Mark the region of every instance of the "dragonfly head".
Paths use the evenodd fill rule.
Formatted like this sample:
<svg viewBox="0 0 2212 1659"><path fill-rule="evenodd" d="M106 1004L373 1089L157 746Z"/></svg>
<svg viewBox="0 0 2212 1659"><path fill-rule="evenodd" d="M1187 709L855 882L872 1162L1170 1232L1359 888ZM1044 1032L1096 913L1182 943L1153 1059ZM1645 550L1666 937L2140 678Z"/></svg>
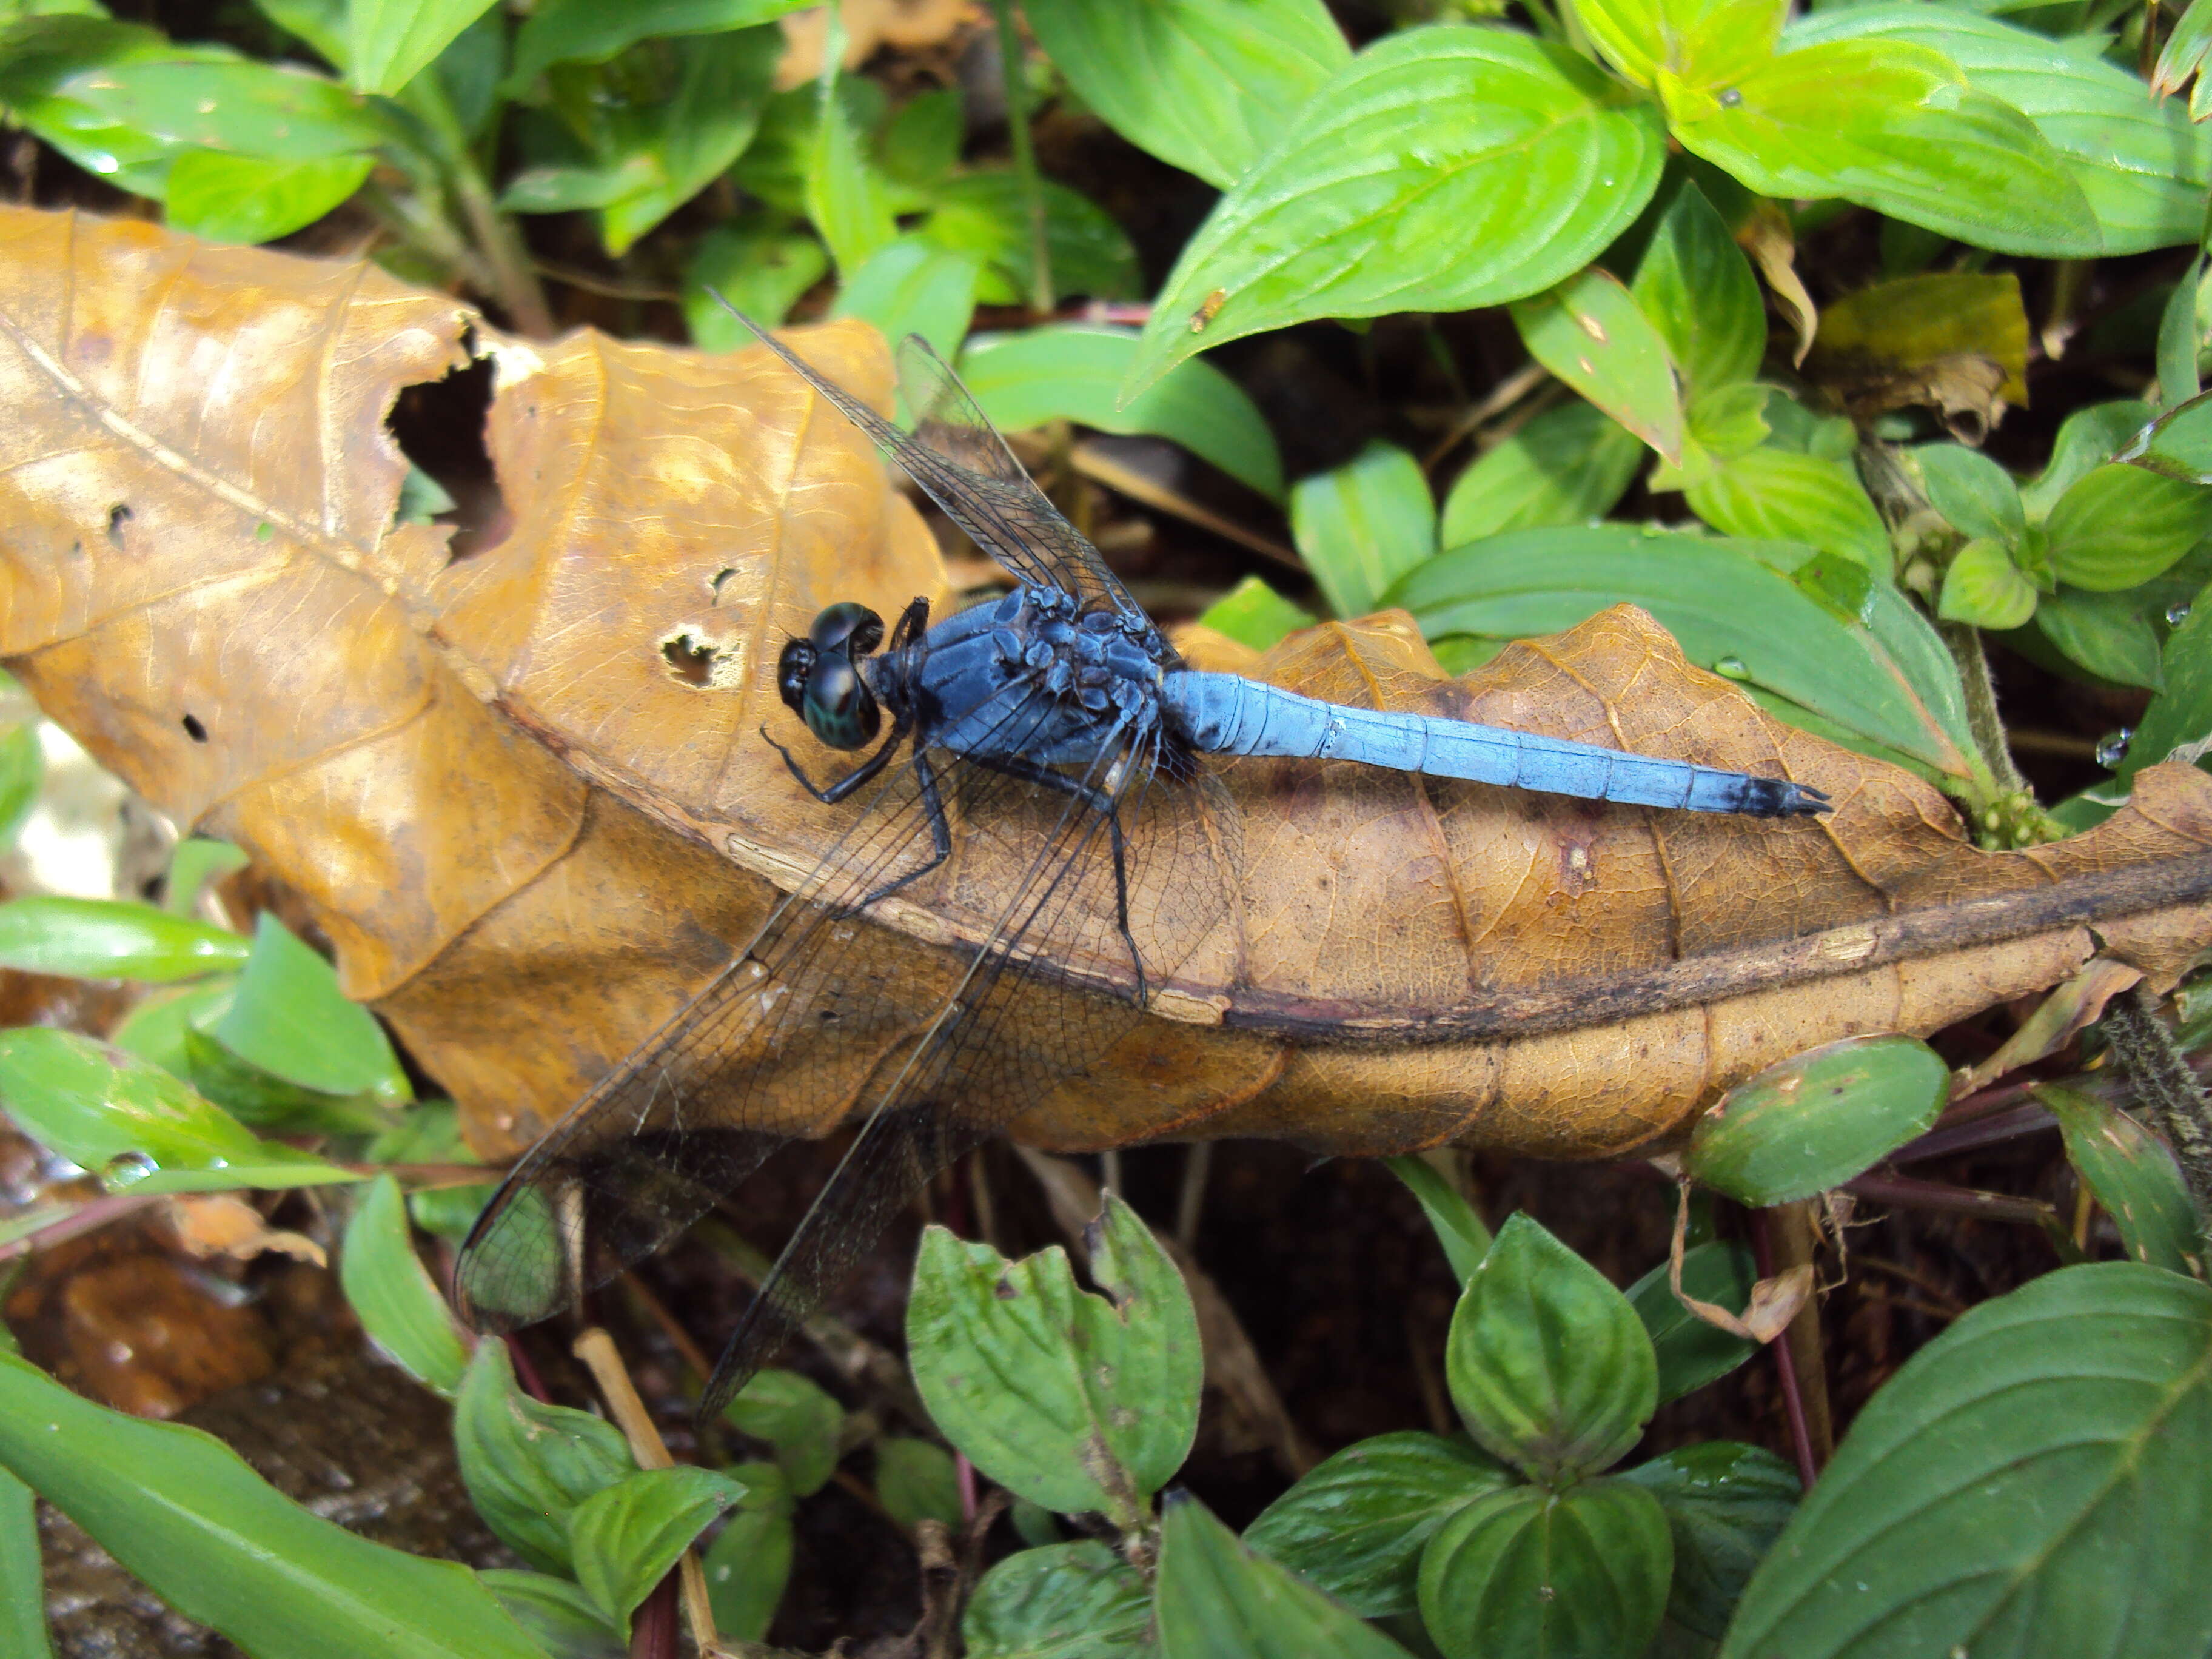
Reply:
<svg viewBox="0 0 2212 1659"><path fill-rule="evenodd" d="M778 688L785 704L800 714L817 739L830 748L843 750L857 750L874 740L880 726L880 710L854 659L875 650L884 641L884 626L878 615L859 604L848 602L831 605L817 616L807 637L789 639L779 658Z"/></svg>

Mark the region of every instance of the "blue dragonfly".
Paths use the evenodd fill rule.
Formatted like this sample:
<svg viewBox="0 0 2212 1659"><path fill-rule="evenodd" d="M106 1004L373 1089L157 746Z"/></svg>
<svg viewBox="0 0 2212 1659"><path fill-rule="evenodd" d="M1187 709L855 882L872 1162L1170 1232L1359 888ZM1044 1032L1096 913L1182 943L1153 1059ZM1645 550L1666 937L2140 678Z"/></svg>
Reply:
<svg viewBox="0 0 2212 1659"><path fill-rule="evenodd" d="M673 1238L800 1133L855 1117L860 1127L723 1352L702 1407L712 1413L791 1335L886 1223L936 1174L1058 1089L1073 1085L1169 990L1175 972L1227 915L1219 854L1237 819L1212 757L1302 757L1671 811L1788 817L1825 811L1827 797L1813 787L1444 718L1356 708L1188 665L1094 550L1036 487L951 370L917 337L900 348L901 386L915 426L903 433L742 317L786 364L872 439L1013 579L1012 592L938 621L917 599L890 624L859 603L832 604L783 647L775 669L779 696L823 749L867 756L826 784L764 727L793 776L822 804L857 803L836 842L701 994L572 1109L514 1168L465 1243L455 1282L463 1312L482 1329L507 1329L544 1317ZM944 994L917 1021L910 988L890 984L856 917L963 872L962 840L1017 848L982 907L988 921L950 944Z"/></svg>

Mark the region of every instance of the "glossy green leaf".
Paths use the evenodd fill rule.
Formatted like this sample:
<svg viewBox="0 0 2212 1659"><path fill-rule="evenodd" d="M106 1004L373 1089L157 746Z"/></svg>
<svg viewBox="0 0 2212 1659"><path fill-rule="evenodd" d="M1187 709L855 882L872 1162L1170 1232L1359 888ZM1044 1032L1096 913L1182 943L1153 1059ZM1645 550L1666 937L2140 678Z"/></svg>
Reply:
<svg viewBox="0 0 2212 1659"><path fill-rule="evenodd" d="M1625 1294L1650 1339L1656 1357L1657 1398L1661 1405L1701 1388L1734 1370L1757 1351L1756 1345L1698 1318L1672 1291L1670 1263L1662 1261L1639 1279ZM1711 1240L1685 1250L1681 1273L1684 1294L1742 1314L1758 1276L1750 1253L1739 1244Z"/></svg>
<svg viewBox="0 0 2212 1659"><path fill-rule="evenodd" d="M625 0L618 6L599 0L544 0L528 13L514 37L512 69L507 83L511 91L520 92L552 64L564 63L597 64L609 61L640 40L654 38L724 33L768 23L808 3L810 0Z"/></svg>
<svg viewBox="0 0 2212 1659"><path fill-rule="evenodd" d="M933 1442L908 1437L886 1436L875 1442L876 1492L885 1510L896 1522L910 1532L921 1519L935 1520L953 1529L962 1523L963 1509L957 1469L951 1455Z"/></svg>
<svg viewBox="0 0 2212 1659"><path fill-rule="evenodd" d="M396 1107L365 1095L339 1095L309 1089L277 1077L240 1058L192 1019L186 1018L175 1033L185 1066L181 1074L206 1098L255 1131L279 1134L376 1134L391 1127ZM205 1020L218 1020L235 994L234 982L222 999L210 999Z"/></svg>
<svg viewBox="0 0 2212 1659"><path fill-rule="evenodd" d="M2157 630L2132 592L2095 593L2064 587L2037 605L2033 618L2036 631L2065 658L2103 679L2156 690L2165 684Z"/></svg>
<svg viewBox="0 0 2212 1659"><path fill-rule="evenodd" d="M2164 689L2148 705L2118 771L2124 787L2142 768L2162 761L2179 747L2212 736L2212 603L2190 605L2189 613L2164 644L2161 677Z"/></svg>
<svg viewBox="0 0 2212 1659"><path fill-rule="evenodd" d="M700 239L686 267L683 295L684 314L693 343L703 350L727 352L751 344L754 337L714 295L718 291L732 307L769 326L781 324L798 299L829 273L829 258L821 243L810 234L757 225L720 225Z"/></svg>
<svg viewBox="0 0 2212 1659"><path fill-rule="evenodd" d="M841 276L848 277L897 234L887 181L868 156L862 135L844 100L831 95L818 100L805 181L805 211L829 249Z"/></svg>
<svg viewBox="0 0 2212 1659"><path fill-rule="evenodd" d="M1701 667L1725 665L1748 684L1788 699L1847 732L1921 759L1952 776L1970 776L1969 739L1955 678L1940 640L1892 589L1871 587L1856 621L1847 618L1765 560L1782 552L1707 538L1645 532L1626 525L1516 532L1453 550L1414 570L1385 598L1412 611L1427 637L1468 634L1495 638L1532 637L1569 629L1614 603L1632 601L1653 613Z"/></svg>
<svg viewBox="0 0 2212 1659"><path fill-rule="evenodd" d="M35 895L0 902L0 965L27 972L89 978L115 978L166 983L241 965L247 958L249 942L236 933L191 918L172 915L151 906L135 902Z"/></svg>
<svg viewBox="0 0 2212 1659"><path fill-rule="evenodd" d="M1486 453L1460 474L1444 499L1439 541L1448 548L1513 530L1591 523L1602 518L1625 495L1646 453L1644 445L1621 425L1588 402L1577 398L1539 415Z"/></svg>
<svg viewBox="0 0 2212 1659"><path fill-rule="evenodd" d="M1670 131L1684 145L1759 194L1772 198L1839 198L1998 252L2055 257L2087 257L2102 250L2103 236L2089 202L2061 155L2018 109L1968 85L1960 70L1937 51L1905 40L1864 39L1798 43L1728 87L1713 91L1665 87Z"/></svg>
<svg viewBox="0 0 2212 1659"><path fill-rule="evenodd" d="M1460 1511L1440 1529L1425 1551L1419 1580L1422 1622L1446 1659L1486 1659L1492 1654L1553 1655L1589 1659L1640 1654L1658 1626L1666 1607L1672 1559L1671 1536L1660 1504L1648 1491L1615 1478L1580 1482L1556 1493L1539 1486L1516 1487L1491 1495Z"/></svg>
<svg viewBox="0 0 2212 1659"><path fill-rule="evenodd" d="M1773 52L1788 8L1776 0L1571 0L1572 15L1609 61L1638 86L1651 87L1664 76L1700 88L1735 78L1750 70Z"/></svg>
<svg viewBox="0 0 2212 1659"><path fill-rule="evenodd" d="M1421 1552L1437 1528L1468 1504L1516 1481L1511 1471L1464 1440L1409 1431L1388 1433L1356 1443L1322 1462L1267 1507L1245 1531L1244 1542L1367 1618L1414 1610Z"/></svg>
<svg viewBox="0 0 2212 1659"><path fill-rule="evenodd" d="M2206 1277L2204 1232L2185 1182L2171 1151L2127 1113L2102 1100L2057 1085L2042 1085L2033 1088L2034 1097L2058 1119L2069 1160L2113 1221L2126 1250L2134 1260L2200 1279Z"/></svg>
<svg viewBox="0 0 2212 1659"><path fill-rule="evenodd" d="M52 1659L45 1613L44 1574L33 1492L12 1474L0 1468L0 1652L11 1659Z"/></svg>
<svg viewBox="0 0 2212 1659"><path fill-rule="evenodd" d="M1349 463L1298 481L1290 494L1293 541L1335 617L1350 617L1367 615L1397 580L1437 552L1437 514L1425 478L1413 457L1394 445L1375 439Z"/></svg>
<svg viewBox="0 0 2212 1659"><path fill-rule="evenodd" d="M761 1641L775 1616L789 1579L794 1553L793 1513L796 1504L781 1470L771 1463L747 1462L728 1471L745 1486L744 1494L701 1558L717 1630L724 1636L747 1642Z"/></svg>
<svg viewBox="0 0 2212 1659"><path fill-rule="evenodd" d="M2004 468L1982 453L1953 442L1923 445L1910 452L1931 505L1963 536L2014 544L2026 532L2026 515L2017 483Z"/></svg>
<svg viewBox="0 0 2212 1659"><path fill-rule="evenodd" d="M2162 97L2170 97L2197 77L2209 53L2212 55L2212 5L2199 4L2191 0L2172 28L2152 74L2152 88ZM2197 100L2193 95L2190 104L2194 114Z"/></svg>
<svg viewBox="0 0 2212 1659"><path fill-rule="evenodd" d="M161 908L173 915L193 915L201 896L209 884L247 866L247 854L230 843L205 836L193 836L179 840L173 852L163 884Z"/></svg>
<svg viewBox="0 0 2212 1659"><path fill-rule="evenodd" d="M331 1095L364 1094L388 1103L411 1099L412 1088L380 1026L366 1008L343 995L331 964L291 934L270 911L258 916L253 944L231 1003L210 1031L232 1053L276 1077Z"/></svg>
<svg viewBox="0 0 2212 1659"><path fill-rule="evenodd" d="M707 36L684 43L675 90L624 135L620 152L608 160L620 167L642 163L641 171L618 196L601 205L601 235L606 252L616 258L729 168L750 143L759 125L784 41L779 28L765 27Z"/></svg>
<svg viewBox="0 0 2212 1659"><path fill-rule="evenodd" d="M920 334L943 358L956 358L973 312L980 266L974 256L945 251L916 236L902 236L881 247L846 279L831 311L834 317L857 317L872 323L893 343L910 334Z"/></svg>
<svg viewBox="0 0 2212 1659"><path fill-rule="evenodd" d="M1530 355L1580 394L1669 460L1680 460L1683 433L1680 388L1665 338L1617 278L1592 266L1553 289L1510 306L1511 316Z"/></svg>
<svg viewBox="0 0 2212 1659"><path fill-rule="evenodd" d="M1668 203L1638 265L1630 289L1638 307L1659 333L1687 389L1705 392L1751 380L1759 371L1766 340L1765 309L1750 262L1696 183L1685 179ZM1753 0L1753 5L1771 10L1765 0Z"/></svg>
<svg viewBox="0 0 2212 1659"><path fill-rule="evenodd" d="M465 1375L454 1410L453 1433L458 1468L477 1510L495 1534L526 1561L549 1572L568 1574L573 1570L568 1518L584 1500L634 1474L636 1467L618 1429L591 1413L532 1400L518 1388L504 1341L478 1340Z"/></svg>
<svg viewBox="0 0 2212 1659"><path fill-rule="evenodd" d="M808 180L817 147L822 94L818 82L775 94L768 100L754 139L732 172L733 182L778 213L795 218L809 216ZM833 96L842 108L852 134L865 136L875 134L884 121L889 96L877 82L864 76L840 75ZM887 204L896 185L887 173L876 181Z"/></svg>
<svg viewBox="0 0 2212 1659"><path fill-rule="evenodd" d="M2093 34L2062 38L1948 6L1939 18L1917 4L1890 3L1823 11L1801 20L1785 36L1785 45L1847 37L1915 43L1941 52L1963 72L1969 86L2021 112L2057 154L2095 215L2106 256L2195 242L2202 230L2206 192L2212 185L2212 132L2194 125L2181 106L2154 100L2137 75L2099 55L2100 38Z"/></svg>
<svg viewBox="0 0 2212 1659"><path fill-rule="evenodd" d="M26 821L36 806L44 780L44 762L38 733L38 723L34 720L8 727L0 736L0 853L13 847Z"/></svg>
<svg viewBox="0 0 2212 1659"><path fill-rule="evenodd" d="M0 37L0 103L6 104L11 118L82 167L129 191L157 198L166 192L168 167L191 145L143 131L106 111L98 100L106 72L122 64L229 60L220 49L179 48L156 30L112 21L103 15L58 15L17 19Z"/></svg>
<svg viewBox="0 0 2212 1659"><path fill-rule="evenodd" d="M1729 461L1686 492L1686 500L1700 518L1727 533L1745 538L1796 541L1851 561L1887 579L1893 561L1890 536L1851 465L1767 444Z"/></svg>
<svg viewBox="0 0 2212 1659"><path fill-rule="evenodd" d="M934 193L933 209L918 234L949 250L974 255L983 265L977 296L982 304L1024 304L1032 264L1030 212L1019 179L1011 171L987 168L946 180ZM1128 297L1138 290L1135 250L1118 222L1082 194L1048 179L1042 184L1047 251L1057 293L1104 298Z"/></svg>
<svg viewBox="0 0 2212 1659"><path fill-rule="evenodd" d="M1591 1266L1524 1213L1516 1213L1499 1230L1492 1247L1468 1281L1452 1320L1446 1352L1446 1375L1454 1404L1482 1448L1540 1480L1573 1480L1607 1468L1635 1443L1656 1406L1656 1365L1651 1341L1627 1300Z"/></svg>
<svg viewBox="0 0 2212 1659"><path fill-rule="evenodd" d="M1682 1163L1686 1175L1749 1206L1763 1207L1809 1197L1855 1176L1930 1126L1948 1097L1950 1073L1942 1059L1917 1038L1879 1036L1832 1042L1777 1064L1729 1091L1696 1125Z"/></svg>
<svg viewBox="0 0 2212 1659"><path fill-rule="evenodd" d="M745 1490L740 1481L705 1468L678 1467L638 1471L585 1498L568 1516L569 1544L578 1583L598 1607L627 1633L630 1614L676 1564L678 1559L708 1525L740 1501Z"/></svg>
<svg viewBox="0 0 2212 1659"><path fill-rule="evenodd" d="M2175 1589L2196 1581L2206 1515L2203 1470L2212 1461L2212 1288L2162 1269L2123 1261L2065 1267L1973 1309L1918 1352L1875 1395L1747 1588L1723 1651L1730 1659L1785 1653L1796 1659L1895 1653L2027 1656L2124 1653L2131 1659L2183 1659L2212 1645L2212 1600Z"/></svg>
<svg viewBox="0 0 2212 1659"><path fill-rule="evenodd" d="M613 1625L577 1584L568 1580L528 1571L496 1569L479 1572L479 1579L550 1659L625 1659L629 1649Z"/></svg>
<svg viewBox="0 0 2212 1659"><path fill-rule="evenodd" d="M1657 112L1568 50L1501 30L1435 26L1391 33L1366 49L1302 107L1280 141L1236 183L1189 243L1160 295L1123 392L1132 397L1175 363L1212 344L1313 318L1469 309L1538 293L1582 268L1636 217L1656 185L1665 142Z"/></svg>
<svg viewBox="0 0 2212 1659"><path fill-rule="evenodd" d="M448 1398L460 1389L469 1356L447 1306L415 1250L404 1200L394 1178L385 1173L366 1185L345 1232L339 1261L340 1282L347 1300L373 1342L416 1380Z"/></svg>
<svg viewBox="0 0 2212 1659"><path fill-rule="evenodd" d="M1464 1195L1443 1174L1417 1156L1385 1158L1384 1164L1415 1196L1436 1234L1456 1279L1463 1287L1494 1242L1491 1231Z"/></svg>
<svg viewBox="0 0 2212 1659"><path fill-rule="evenodd" d="M1024 18L1083 103L1132 143L1221 189L1234 184L1283 132L1295 113L1350 58L1343 36L1321 0L1258 0L1232 6L1206 0L1027 0Z"/></svg>
<svg viewBox="0 0 2212 1659"><path fill-rule="evenodd" d="M1154 1607L1161 1652L1168 1659L1216 1659L1233 1654L1239 1659L1405 1659L1403 1648L1266 1557L1255 1555L1198 1502L1179 1492L1166 1505Z"/></svg>
<svg viewBox="0 0 2212 1659"><path fill-rule="evenodd" d="M292 161L275 161L208 150L192 150L178 156L169 173L167 221L172 227L215 240L252 244L275 240L310 224L346 200L368 178L374 159L365 154Z"/></svg>
<svg viewBox="0 0 2212 1659"><path fill-rule="evenodd" d="M2130 399L2096 404L2074 411L2062 422L2045 470L2020 489L2024 507L2030 523L2045 522L2059 500L2087 473L2111 459L2154 419L2154 412L2147 404Z"/></svg>
<svg viewBox="0 0 2212 1659"><path fill-rule="evenodd" d="M906 1322L910 1364L932 1420L987 1476L1018 1495L1064 1515L1098 1511L1125 1529L1140 1523L1146 1499L1179 1469L1194 1436L1202 1368L1195 1315L1178 1270L1135 1213L1111 1194L1090 1236L1091 1275L1102 1296L1078 1290L1064 1252L1056 1247L1011 1264L987 1244L962 1243L939 1227L925 1231Z"/></svg>
<svg viewBox="0 0 2212 1659"><path fill-rule="evenodd" d="M1763 1449L1735 1442L1714 1441L1676 1449L1623 1474L1620 1478L1650 1491L1658 1500L1673 1537L1674 1567L1666 1615L1670 1621L1709 1641L1722 1638L1744 1586L1795 1510L1802 1491L1798 1476L1784 1461Z"/></svg>
<svg viewBox="0 0 2212 1659"><path fill-rule="evenodd" d="M1959 549L1946 570L1936 613L1944 620L1964 623L1988 629L2008 629L2023 626L2036 612L2039 596L2033 585L2019 569L2006 546L1996 541L1976 538Z"/></svg>
<svg viewBox="0 0 2212 1659"><path fill-rule="evenodd" d="M1200 615L1197 623L1255 651L1264 652L1292 632L1313 625L1316 619L1299 606L1284 598L1257 576L1247 575L1232 589Z"/></svg>
<svg viewBox="0 0 2212 1659"><path fill-rule="evenodd" d="M2197 484L2212 483L2212 396L2198 393L2161 412L2153 422L2130 436L2112 457L2166 477Z"/></svg>
<svg viewBox="0 0 2212 1659"><path fill-rule="evenodd" d="M840 1455L840 1439L845 1419L844 1407L811 1379L788 1370L769 1369L757 1373L724 1409L725 1419L740 1431L769 1444L794 1496L804 1498L820 1489L834 1474Z"/></svg>
<svg viewBox="0 0 2212 1659"><path fill-rule="evenodd" d="M2110 592L2132 587L2162 573L2212 532L2212 489L2164 477L2125 464L2107 464L2087 472L2069 488L2051 508L2046 523L2051 566L2060 580L2091 592Z"/></svg>
<svg viewBox="0 0 2212 1659"><path fill-rule="evenodd" d="M1158 1650L1152 1638L1152 1605L1147 1586L1134 1569L1101 1540L1083 1540L1020 1551L995 1565L977 1584L963 1616L962 1631L969 1659L1149 1659Z"/></svg>
<svg viewBox="0 0 2212 1659"><path fill-rule="evenodd" d="M0 1033L0 1103L17 1127L51 1151L98 1175L111 1190L149 1193L283 1188L355 1181L358 1176L313 1154L260 1139L170 1073L151 1063L73 1033L30 1027Z"/></svg>
<svg viewBox="0 0 2212 1659"><path fill-rule="evenodd" d="M960 359L961 375L988 416L1003 430L1018 430L1061 418L1115 434L1146 434L1169 438L1263 495L1279 501L1285 492L1281 461L1273 434L1248 395L1209 362L1193 361L1179 365L1124 406L1117 404L1117 392L1138 348L1138 336L1130 331L1090 325L1054 325L1013 333L981 335L970 342Z"/></svg>
<svg viewBox="0 0 2212 1659"><path fill-rule="evenodd" d="M2198 318L2204 265L2201 250L2191 261L2161 313L2155 354L2158 401L2166 413L2201 394L2200 355L2205 333Z"/></svg>
<svg viewBox="0 0 2212 1659"><path fill-rule="evenodd" d="M109 1039L117 1048L152 1062L180 1079L191 1080L192 1071L186 1036L217 1017L235 989L236 975L219 975L167 990L151 993L137 1003Z"/></svg>
<svg viewBox="0 0 2212 1659"><path fill-rule="evenodd" d="M0 1463L46 1498L182 1616L217 1631L251 1654L345 1655L361 1659L542 1659L538 1650L467 1567L376 1545L301 1507L276 1491L223 1443L198 1429L141 1420L86 1401L19 1358L0 1353Z"/></svg>
<svg viewBox="0 0 2212 1659"><path fill-rule="evenodd" d="M346 11L349 34L348 61L349 82L359 91L388 95L395 94L426 68L492 3L492 0L348 0Z"/></svg>

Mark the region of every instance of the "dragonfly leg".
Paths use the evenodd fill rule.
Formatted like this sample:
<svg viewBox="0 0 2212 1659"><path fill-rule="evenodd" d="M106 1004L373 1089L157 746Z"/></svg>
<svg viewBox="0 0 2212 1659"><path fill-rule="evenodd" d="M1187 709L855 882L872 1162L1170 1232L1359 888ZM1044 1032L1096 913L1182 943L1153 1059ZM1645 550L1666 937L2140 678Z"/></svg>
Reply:
<svg viewBox="0 0 2212 1659"><path fill-rule="evenodd" d="M898 720L879 750L843 778L824 788L814 785L787 748L772 737L764 723L760 729L761 737L781 755L792 775L813 798L825 805L837 805L881 771L904 739L909 728L905 721Z"/></svg>
<svg viewBox="0 0 2212 1659"><path fill-rule="evenodd" d="M987 757L973 753L969 758L1010 776L1045 787L1077 799L1104 817L1109 829L1115 876L1117 928L1129 950L1136 978L1135 1000L1141 1008L1149 996L1145 965L1128 922L1125 842L1115 800L1105 792L1044 767L1003 756Z"/></svg>
<svg viewBox="0 0 2212 1659"><path fill-rule="evenodd" d="M951 849L951 836L936 776L925 751L918 747L915 763L922 806L930 827L933 854L927 861L876 890L852 908L853 914L863 909L940 866L949 856Z"/></svg>

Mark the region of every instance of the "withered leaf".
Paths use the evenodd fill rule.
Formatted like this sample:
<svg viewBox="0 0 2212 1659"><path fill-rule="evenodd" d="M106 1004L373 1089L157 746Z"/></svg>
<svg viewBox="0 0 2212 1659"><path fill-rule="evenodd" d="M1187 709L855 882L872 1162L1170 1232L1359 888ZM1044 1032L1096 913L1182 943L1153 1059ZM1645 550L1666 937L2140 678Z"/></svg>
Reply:
<svg viewBox="0 0 2212 1659"><path fill-rule="evenodd" d="M487 1151L526 1139L684 1003L834 837L842 817L799 792L757 728L799 742L773 687L775 648L829 601L945 600L943 568L925 526L850 427L758 349L720 357L582 332L546 345L501 337L449 298L410 290L371 269L202 244L146 226L0 208L9 259L0 276L0 656L96 755L177 817L239 842L302 892L336 946L348 992L374 1004L460 1102ZM1449 680L1401 614L1307 630L1246 669L1339 701L1453 714L1795 778L1832 792L1832 817L1771 822L1651 812L1295 762L1224 765L1199 855L1172 878L1220 884L1228 920L1166 955L1181 964L1133 1028L1121 1015L1127 960L1069 959L1067 980L1024 980L1035 1021L1095 1025L1104 1054L1017 1126L1026 1139L1065 1148L1187 1135L1261 1134L1363 1154L1459 1141L1562 1156L1606 1154L1664 1138L1715 1092L1802 1048L1862 1031L1922 1032L2069 976L2103 945L2159 983L2212 936L2212 781L2186 766L2146 769L2130 807L2076 840L2019 854L1977 852L1940 796L1912 777L1769 720L1726 681L1692 668L1650 617L1624 606ZM981 935L1026 832L1018 822L965 837L951 864L871 914L870 969L900 994L883 1026L787 1059L794 1071L854 1079L927 1018L951 981L955 942ZM506 513L455 553L444 526L392 523L405 463L384 422L398 394L465 363L470 341L495 379L485 439ZM793 337L826 373L885 408L890 359L872 331L848 322ZM1167 927L1160 890L1139 891L1132 924Z"/></svg>

